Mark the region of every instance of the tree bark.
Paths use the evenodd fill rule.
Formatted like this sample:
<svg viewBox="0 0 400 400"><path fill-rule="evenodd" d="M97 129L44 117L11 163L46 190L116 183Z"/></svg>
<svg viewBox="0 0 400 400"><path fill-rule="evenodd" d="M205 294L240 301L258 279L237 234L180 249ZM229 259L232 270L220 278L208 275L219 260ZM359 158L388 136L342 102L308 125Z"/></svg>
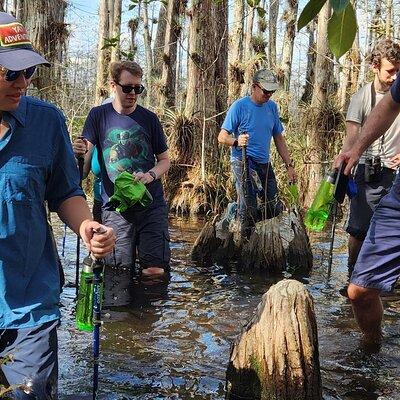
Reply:
<svg viewBox="0 0 400 400"><path fill-rule="evenodd" d="M279 9L279 0L270 0L269 11L269 29L268 52L268 67L273 70L276 66L277 61L276 58L276 44L277 28L277 24Z"/></svg>
<svg viewBox="0 0 400 400"><path fill-rule="evenodd" d="M296 24L298 8L298 0L287 0L287 7L283 17L286 22L285 34L284 36L282 53L281 68L280 66L281 73L283 80L283 89L288 93L290 89L290 82L292 63L293 51L294 43L296 32Z"/></svg>
<svg viewBox="0 0 400 400"><path fill-rule="evenodd" d="M254 66L252 60L253 55L252 40L253 36L253 32L254 16L255 12L254 8L247 4L247 7L246 30L244 49L244 57L243 57L246 62L246 66L244 72L244 85L242 86L241 95L244 96L246 95L253 73Z"/></svg>
<svg viewBox="0 0 400 400"><path fill-rule="evenodd" d="M311 101L314 83L315 70L315 60L316 56L315 51L315 21L313 20L308 24L307 28L307 32L309 39L308 43L307 62L306 76L305 80L304 91L302 96L301 101L305 103L310 103Z"/></svg>
<svg viewBox="0 0 400 400"><path fill-rule="evenodd" d="M177 1L169 0L167 6L161 3L160 6L156 34L153 51L153 76L156 78L161 77L163 68L163 54L165 53L165 49L167 30L167 25L172 25L173 20L169 18L167 10L171 7L179 9L179 2ZM174 21L175 23L178 21Z"/></svg>
<svg viewBox="0 0 400 400"><path fill-rule="evenodd" d="M240 95L241 84L244 82L244 74L243 67L241 64L243 56L243 41L244 9L244 0L235 0L234 7L234 18L230 43L230 49L229 68L228 72L229 76L228 93L228 104L232 104Z"/></svg>
<svg viewBox="0 0 400 400"><path fill-rule="evenodd" d="M176 93L176 77L177 49L181 32L181 28L179 24L180 2L174 1L169 1L167 11L164 17L166 21L165 25L164 40L164 50L161 58L162 66L162 73L160 89L160 94L159 107L163 109L171 107L175 105Z"/></svg>
<svg viewBox="0 0 400 400"><path fill-rule="evenodd" d="M328 98L328 92L331 88L331 81L333 74L333 68L332 57L329 48L327 30L328 23L331 13L331 7L328 1L320 11L318 18L316 53L314 88L311 103L312 111L315 116L314 120L309 129L307 138L308 158L308 183L306 191L305 202L307 206L312 202L319 184L322 180L324 171L321 163L326 156L325 145L326 127L320 124L322 114Z"/></svg>
<svg viewBox="0 0 400 400"><path fill-rule="evenodd" d="M145 49L147 77L147 82L148 90L151 94L151 87L150 89L151 84L153 65L153 60L151 44L151 39L149 26L148 9L148 2L144 1L142 4L143 8L142 7L143 12L142 16L144 25L143 28L144 45Z"/></svg>
<svg viewBox="0 0 400 400"><path fill-rule="evenodd" d="M280 225L280 216L270 219L257 222L248 241L243 245L241 253L241 264L246 270L262 272L267 275L278 275L284 271L286 266L286 259L279 227Z"/></svg>
<svg viewBox="0 0 400 400"><path fill-rule="evenodd" d="M386 38L390 38L393 37L393 30L392 32L393 24L393 14L392 16L393 8L393 0L386 0L386 11L385 30L385 34Z"/></svg>
<svg viewBox="0 0 400 400"><path fill-rule="evenodd" d="M244 328L232 348L226 376L227 384L227 399L239 398L269 400L322 400L322 390L319 360L317 327L312 298L302 283L292 280L283 280L269 289L258 306L254 317Z"/></svg>
<svg viewBox="0 0 400 400"><path fill-rule="evenodd" d="M214 15L213 8L216 3L212 0L202 0L201 2L193 0L190 18L189 47L189 54L187 80L187 92L185 109L184 114L189 120L195 117L199 124L200 130L194 139L197 144L195 147L197 149L196 154L193 155L196 160L200 154L201 166L201 178L204 182L206 178L206 154L209 161L213 160L217 150L217 128L214 122L209 118L216 114L215 73L216 58L215 51L215 34L213 30L213 25L212 16Z"/></svg>
<svg viewBox="0 0 400 400"><path fill-rule="evenodd" d="M341 74L340 85L338 92L338 100L340 108L343 112L347 109L350 99L351 95L354 94L358 87L358 80L361 62L358 43L358 33L354 42L351 49L346 53L344 63L343 69Z"/></svg>
<svg viewBox="0 0 400 400"><path fill-rule="evenodd" d="M65 20L65 14L67 3L65 0L20 0L16 6L18 10L18 18L24 25L27 29L34 48L46 58L52 64L52 68L39 68L32 81L33 85L38 89L38 96L44 99L52 101L57 101L60 88L61 72L61 64L63 60L66 49L66 42L69 34Z"/></svg>
<svg viewBox="0 0 400 400"><path fill-rule="evenodd" d="M136 18L130 19L128 23L128 27L130 32L130 54L132 61L135 57L137 49L136 40L136 36L139 24L140 19L141 18L137 17Z"/></svg>
<svg viewBox="0 0 400 400"><path fill-rule="evenodd" d="M228 69L228 42L229 38L228 23L228 0L221 0L215 7L214 27L216 34L216 56L217 58L215 72L216 96L216 117L217 127L222 125L227 107L227 101L228 91L227 87Z"/></svg>
<svg viewBox="0 0 400 400"><path fill-rule="evenodd" d="M103 48L105 44L105 39L109 38L110 34L109 17L108 0L100 0L100 7L99 12L100 16L99 21L99 37L97 49L97 60L96 77L96 81L95 104L98 105L107 97L109 92L108 87L108 71L110 59L110 48Z"/></svg>
<svg viewBox="0 0 400 400"><path fill-rule="evenodd" d="M118 38L116 45L111 48L111 62L119 61L120 57L120 39L119 39L121 32L121 20L122 4L122 0L112 0L114 3L113 7L114 9L112 23L111 28L112 26L112 35L111 33L112 38Z"/></svg>

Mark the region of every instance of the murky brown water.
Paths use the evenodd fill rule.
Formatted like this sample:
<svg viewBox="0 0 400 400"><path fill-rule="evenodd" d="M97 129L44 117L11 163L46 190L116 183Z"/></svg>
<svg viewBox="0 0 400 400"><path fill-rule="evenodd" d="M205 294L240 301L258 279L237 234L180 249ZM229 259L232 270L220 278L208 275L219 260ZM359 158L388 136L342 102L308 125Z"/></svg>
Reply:
<svg viewBox="0 0 400 400"><path fill-rule="evenodd" d="M237 273L233 265L230 271L216 265L207 269L195 267L187 255L202 226L201 222L171 219L172 249L173 253L171 282L163 287L137 287L134 305L109 311L101 330L100 399L224 399L225 372L231 344L252 314L262 295L273 282L267 282L262 278ZM359 347L359 334L356 330L349 303L337 292L346 281L346 236L339 231L335 244L335 256L330 284L326 286L326 262L330 239L323 236L312 238L316 266L306 285L314 297L319 331L320 356L325 400L400 400L400 296L385 300L385 337L381 351L377 354L366 355ZM59 330L60 354L60 400L67 395L91 393L92 367L92 335L75 330L73 313L75 288L66 287L62 296L62 324ZM67 236L64 263L68 282L74 282L76 237L69 231ZM60 248L62 241L62 228L55 228Z"/></svg>

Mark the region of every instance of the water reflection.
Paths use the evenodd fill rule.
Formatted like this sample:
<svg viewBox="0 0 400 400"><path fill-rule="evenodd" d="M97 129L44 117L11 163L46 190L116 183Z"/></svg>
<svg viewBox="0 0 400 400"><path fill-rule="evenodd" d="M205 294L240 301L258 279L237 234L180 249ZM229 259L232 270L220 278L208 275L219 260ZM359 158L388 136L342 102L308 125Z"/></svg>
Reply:
<svg viewBox="0 0 400 400"><path fill-rule="evenodd" d="M188 259L190 247L201 228L201 224L174 219L172 223L172 240L173 264L170 279L155 285L134 284L129 306L108 308L103 311L105 317L101 332L100 398L109 400L118 399L224 399L225 374L231 343L238 335L242 326L249 320L262 295L273 282L258 276L253 277L238 273L235 264L229 270L216 265L206 268L195 267ZM385 339L379 354L367 354L359 347L359 337L348 300L337 292L346 282L346 249L345 236L339 232L336 242L332 275L327 285L326 267L329 238L322 236L313 238L315 257L315 266L311 276L304 281L314 298L319 332L321 368L325 400L400 400L400 355L399 332L400 302L399 295L385 299ZM91 355L92 335L75 331L73 316L74 287L66 287L62 296L63 308L63 323L59 331L60 351L60 386L61 400L67 399L66 395L90 393L92 373ZM67 281L74 282L75 237L69 233L65 260ZM62 228L58 232L61 244Z"/></svg>

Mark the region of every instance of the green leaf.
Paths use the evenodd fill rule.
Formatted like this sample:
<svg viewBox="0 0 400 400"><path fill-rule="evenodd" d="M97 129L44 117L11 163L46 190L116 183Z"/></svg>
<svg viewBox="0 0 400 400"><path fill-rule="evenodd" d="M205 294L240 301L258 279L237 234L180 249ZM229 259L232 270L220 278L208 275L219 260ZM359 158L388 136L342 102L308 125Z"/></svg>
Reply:
<svg viewBox="0 0 400 400"><path fill-rule="evenodd" d="M312 20L314 19L321 9L326 2L328 0L310 0L302 11L297 23L298 27L298 31L302 29L305 26Z"/></svg>
<svg viewBox="0 0 400 400"><path fill-rule="evenodd" d="M330 0L330 3L335 13L336 12L341 12L348 6L349 2L349 0Z"/></svg>
<svg viewBox="0 0 400 400"><path fill-rule="evenodd" d="M133 10L136 6L136 4L130 4L128 8L128 12L129 11Z"/></svg>
<svg viewBox="0 0 400 400"><path fill-rule="evenodd" d="M355 38L357 30L357 23L355 11L351 3L349 3L345 9L341 13L334 12L328 23L328 38L329 46L333 54L338 58L339 58L351 48Z"/></svg>
<svg viewBox="0 0 400 400"><path fill-rule="evenodd" d="M265 14L266 16L266 11L265 9L261 7L257 7L256 9L259 17L262 18L264 18Z"/></svg>
<svg viewBox="0 0 400 400"><path fill-rule="evenodd" d="M254 1L252 0L247 0L247 4L251 7L254 7Z"/></svg>

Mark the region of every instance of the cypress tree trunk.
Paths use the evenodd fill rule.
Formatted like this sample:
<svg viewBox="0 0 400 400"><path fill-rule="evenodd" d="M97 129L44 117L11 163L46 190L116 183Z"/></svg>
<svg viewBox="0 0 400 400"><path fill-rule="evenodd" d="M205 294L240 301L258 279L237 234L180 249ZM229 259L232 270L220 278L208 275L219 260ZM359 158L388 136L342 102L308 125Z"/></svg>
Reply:
<svg viewBox="0 0 400 400"><path fill-rule="evenodd" d="M28 31L34 48L46 58L52 64L52 68L40 67L33 79L33 85L39 90L38 97L55 102L59 102L59 96L57 92L59 90L61 77L61 66L66 48L66 42L69 34L65 20L65 12L67 5L66 0L20 0L16 5L18 12L18 18L24 25Z"/></svg>
<svg viewBox="0 0 400 400"><path fill-rule="evenodd" d="M244 9L244 0L235 0L232 32L230 41L229 64L229 68L228 75L229 73L228 94L228 104L230 104L239 97L241 85L244 81L244 72L241 63L243 56L243 39L242 41L243 33Z"/></svg>
<svg viewBox="0 0 400 400"><path fill-rule="evenodd" d="M145 49L146 62L147 80L148 92L150 93L152 92L151 87L152 81L153 60L151 44L151 38L149 26L148 9L148 2L144 1L142 5L143 14L142 15L144 25L143 28L144 45ZM149 95L146 99L149 100Z"/></svg>
<svg viewBox="0 0 400 400"><path fill-rule="evenodd" d="M156 35L154 44L153 53L153 76L156 78L161 77L162 73L163 65L163 54L165 50L165 42L168 17L167 14L167 10L173 2L173 6L178 6L179 2L171 0L169 0L167 6L160 4ZM169 24L173 21L169 19L170 23Z"/></svg>
<svg viewBox="0 0 400 400"><path fill-rule="evenodd" d="M333 75L333 70L332 57L328 46L327 31L328 21L331 14L331 8L329 3L325 3L318 16L316 54L315 74L313 95L311 101L311 106L315 115L314 121L310 126L307 138L308 158L308 182L305 199L305 204L309 205L314 197L319 184L322 180L324 171L321 163L326 155L325 146L325 126L321 126L319 122L323 119L319 115L324 112L323 108L328 98L328 91L330 87L331 78Z"/></svg>
<svg viewBox="0 0 400 400"><path fill-rule="evenodd" d="M110 48L103 48L105 44L105 39L109 38L110 34L109 17L110 12L109 8L109 4L108 0L100 0L100 7L99 11L100 15L99 22L99 37L97 49L97 57L96 80L95 104L100 104L108 95L108 68L110 60Z"/></svg>
<svg viewBox="0 0 400 400"><path fill-rule="evenodd" d="M166 19L164 39L164 50L161 58L162 66L162 73L160 89L159 93L160 97L159 101L159 105L161 109L169 108L175 105L176 93L176 74L177 50L181 32L181 28L178 22L179 21L180 7L181 6L180 2L174 1L170 1L169 0L165 18Z"/></svg>
<svg viewBox="0 0 400 400"><path fill-rule="evenodd" d="M307 31L309 39L308 45L307 60L307 65L306 76L303 95L302 96L301 101L306 103L310 103L311 101L314 82L314 76L315 60L316 56L315 51L315 22L314 20L309 23L307 27Z"/></svg>
<svg viewBox="0 0 400 400"><path fill-rule="evenodd" d="M277 24L279 9L279 0L270 0L269 11L269 30L268 53L268 68L274 69L277 63L276 56L276 44L277 28Z"/></svg>
<svg viewBox="0 0 400 400"><path fill-rule="evenodd" d="M290 86L290 81L292 64L292 60L294 43L296 32L296 24L298 8L298 0L287 0L287 7L284 13L284 17L283 17L286 22L285 34L284 37L282 54L281 67L280 67L283 80L283 87L286 92L289 92Z"/></svg>
<svg viewBox="0 0 400 400"><path fill-rule="evenodd" d="M228 42L229 38L228 25L228 0L221 0L215 7L215 18L214 18L216 37L216 55L217 59L215 72L216 94L216 113L217 115L216 120L218 126L222 125L224 117L223 113L227 108L227 98L228 94L227 83L228 59Z"/></svg>
<svg viewBox="0 0 400 400"><path fill-rule="evenodd" d="M246 62L246 65L244 73L244 85L242 86L241 95L244 96L246 95L252 77L254 66L251 61L253 54L252 44L253 32L254 16L255 12L254 8L247 4L247 15L248 13L247 22L245 39L244 54L243 58Z"/></svg>
<svg viewBox="0 0 400 400"><path fill-rule="evenodd" d="M118 40L116 46L113 46L111 50L111 62L119 61L120 57L120 42L119 38L121 31L121 20L122 4L122 0L113 0L114 2L114 9L112 22L111 27L112 28L111 33L112 38L118 38Z"/></svg>
<svg viewBox="0 0 400 400"><path fill-rule="evenodd" d="M203 0L201 1L193 0L190 18L189 47L187 90L185 114L188 119L196 118L199 122L197 134L195 140L196 153L193 158L197 160L200 154L201 170L201 179L204 183L206 179L206 157L211 162L217 154L217 128L214 122L210 118L216 114L215 71L215 62L216 58L215 49L215 35L213 18L215 3L213 0Z"/></svg>
<svg viewBox="0 0 400 400"><path fill-rule="evenodd" d="M322 400L322 390L319 361L317 327L314 310L313 301L302 283L292 280L283 280L270 288L263 296L254 316L250 322L244 327L240 336L233 345L226 375L227 383L227 400L238 398L268 400Z"/></svg>

